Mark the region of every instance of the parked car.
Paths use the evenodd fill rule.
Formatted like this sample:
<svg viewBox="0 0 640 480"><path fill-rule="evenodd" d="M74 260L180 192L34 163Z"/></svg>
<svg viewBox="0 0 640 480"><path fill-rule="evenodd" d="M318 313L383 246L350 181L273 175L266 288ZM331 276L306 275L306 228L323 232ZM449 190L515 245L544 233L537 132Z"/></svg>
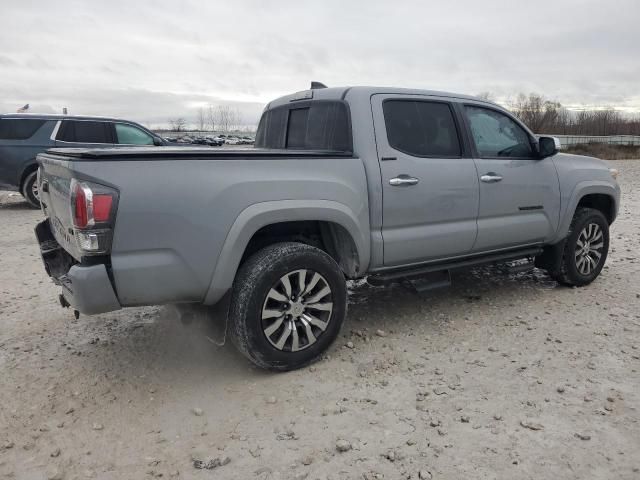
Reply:
<svg viewBox="0 0 640 480"><path fill-rule="evenodd" d="M225 150L164 148L148 149L57 149L38 156L45 219L35 230L48 274L62 287L61 303L89 315L132 306L190 302L209 306L228 298L230 338L244 355L260 366L281 371L301 367L317 359L337 337L347 311L346 280L368 276L370 282L382 285L399 278L421 278L424 284L448 284L450 270L481 264L523 259L545 270L560 283L576 286L590 284L605 265L609 246L609 227L618 213L620 193L615 170L599 159L560 153L553 137L536 137L517 119L498 105L473 97L432 91L389 88L356 87L307 90L272 101L261 116L254 149Z"/></svg>
<svg viewBox="0 0 640 480"><path fill-rule="evenodd" d="M23 114L0 114L0 189L18 190L33 207L39 208L39 198L36 180L37 164L36 155L52 147L93 147L145 145L158 146L167 144L164 140L140 125L126 120L94 117L41 114Z"/></svg>
<svg viewBox="0 0 640 480"><path fill-rule="evenodd" d="M207 145L212 146L221 146L225 143L224 142L223 140L216 137L210 136L205 137L205 138Z"/></svg>

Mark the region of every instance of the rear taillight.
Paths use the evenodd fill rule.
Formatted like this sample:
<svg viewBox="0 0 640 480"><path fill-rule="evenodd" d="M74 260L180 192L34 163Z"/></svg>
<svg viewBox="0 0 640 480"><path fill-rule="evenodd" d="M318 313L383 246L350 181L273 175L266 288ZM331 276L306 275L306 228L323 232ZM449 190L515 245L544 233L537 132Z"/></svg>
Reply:
<svg viewBox="0 0 640 480"><path fill-rule="evenodd" d="M75 228L86 228L89 224L89 219L88 211L89 207L88 203L91 202L92 192L88 187L83 187L83 184L72 180L72 199L73 221Z"/></svg>
<svg viewBox="0 0 640 480"><path fill-rule="evenodd" d="M115 189L92 183L71 179L71 206L74 231L79 248L85 253L101 254L108 253L111 244L112 230L118 193Z"/></svg>
<svg viewBox="0 0 640 480"><path fill-rule="evenodd" d="M112 195L108 194L96 194L93 198L93 206L94 222L106 222L110 220L110 215L113 203L113 199Z"/></svg>

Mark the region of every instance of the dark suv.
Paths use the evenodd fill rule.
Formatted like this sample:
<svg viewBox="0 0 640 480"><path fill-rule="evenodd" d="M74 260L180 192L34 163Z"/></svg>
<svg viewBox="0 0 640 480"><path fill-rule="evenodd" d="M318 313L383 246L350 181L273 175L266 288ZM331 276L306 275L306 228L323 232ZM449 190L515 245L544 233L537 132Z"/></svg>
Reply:
<svg viewBox="0 0 640 480"><path fill-rule="evenodd" d="M0 189L18 190L32 206L39 208L39 203L36 178L37 168L36 155L50 148L57 147L102 147L144 145L158 146L165 145L165 141L137 123L124 120L96 117L72 116L48 114L16 114L0 115Z"/></svg>

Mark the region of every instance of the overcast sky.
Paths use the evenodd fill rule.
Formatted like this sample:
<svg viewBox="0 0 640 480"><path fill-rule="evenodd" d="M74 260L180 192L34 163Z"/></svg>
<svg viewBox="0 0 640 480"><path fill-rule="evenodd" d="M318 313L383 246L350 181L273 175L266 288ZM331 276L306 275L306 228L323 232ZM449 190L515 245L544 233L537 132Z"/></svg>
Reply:
<svg viewBox="0 0 640 480"><path fill-rule="evenodd" d="M59 111L66 105L71 113L118 116L137 120L151 126L165 123L170 116L194 117L197 107L210 103L239 105L245 122L255 123L264 104L274 97L307 88L313 79L331 86L348 85L408 86L475 94L490 90L498 100L520 92L536 92L569 105L599 105L640 111L640 0L522 0L406 1L344 0L166 1L0 0L0 111L10 112L29 102L33 111Z"/></svg>

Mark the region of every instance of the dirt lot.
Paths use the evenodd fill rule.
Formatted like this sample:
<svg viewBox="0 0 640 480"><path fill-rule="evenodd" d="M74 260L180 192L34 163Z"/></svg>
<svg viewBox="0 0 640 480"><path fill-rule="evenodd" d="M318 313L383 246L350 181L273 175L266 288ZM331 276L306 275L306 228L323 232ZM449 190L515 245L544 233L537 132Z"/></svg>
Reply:
<svg viewBox="0 0 640 480"><path fill-rule="evenodd" d="M215 346L221 334L210 322L196 321L184 326L172 307L133 309L76 320L56 303L57 290L44 273L31 229L42 213L28 209L21 197L0 191L0 478L35 479L140 479L144 478L295 479L499 478L640 479L640 161L613 162L621 172L623 206L612 233L612 251L602 276L592 285L578 290L560 287L538 270L513 276L493 267L456 274L453 288L421 295L399 285L384 289L354 284L347 324L327 357L313 367L287 374L270 374L252 367L230 346Z"/></svg>

